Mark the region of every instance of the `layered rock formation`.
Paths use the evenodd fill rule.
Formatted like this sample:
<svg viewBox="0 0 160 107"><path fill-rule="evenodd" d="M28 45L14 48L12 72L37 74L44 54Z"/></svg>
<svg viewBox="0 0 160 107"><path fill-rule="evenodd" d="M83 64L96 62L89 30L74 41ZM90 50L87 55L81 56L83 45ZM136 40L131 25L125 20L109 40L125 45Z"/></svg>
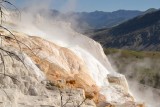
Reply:
<svg viewBox="0 0 160 107"><path fill-rule="evenodd" d="M35 62L33 62L29 56L22 52L12 46L8 46L6 45L2 47L0 52L2 56L3 54L3 59L1 56L0 69L0 107L60 107L65 106L69 107L76 106L80 105L84 107L95 107L95 105L93 101L89 99L86 99L83 89L77 88L72 89L68 87L64 88L60 88L53 82L48 81L48 80L43 72L37 67ZM6 41L4 41L4 45Z"/></svg>
<svg viewBox="0 0 160 107"><path fill-rule="evenodd" d="M24 63L21 62L21 60L17 60L17 58L13 57L13 60L16 60L16 63L12 63L11 56L5 62L8 67L10 71L6 70L6 73L19 79L16 79L22 83L19 83L7 76L4 77L8 79L3 79L3 74L1 79L5 81L0 84L9 84L5 87L1 88L1 92L4 95L1 98L1 104L5 107L8 103L7 107L14 104L18 107L35 106L37 107L54 106L58 107L67 102L70 94L73 101L69 101L67 104L68 106L73 107L73 103L77 107L81 102L84 107L93 107L95 103L101 107L107 106L109 104L117 106L129 104L134 107L138 106L134 103L134 99L130 94L126 80L124 76L119 74L112 73L107 72L108 75L103 75L103 69L99 68L99 74L91 75L95 73L88 68L91 66L88 66L82 56L79 55L75 50L63 47L38 37L26 35L27 34L12 31L16 37L17 41L15 39L11 34L4 30L1 30L2 39L3 43L3 48L7 48L6 50L13 52L21 58ZM107 84L102 86L101 81L95 80L102 77L95 77L100 76L105 77L104 84ZM60 92L65 96L61 104L61 97ZM6 96L12 97L12 101ZM3 72L2 67L1 68L1 72ZM70 90L72 92L67 92ZM8 95L4 93L10 94ZM44 82L49 81L51 82ZM92 99L94 102L93 104ZM107 66L110 67L110 65Z"/></svg>

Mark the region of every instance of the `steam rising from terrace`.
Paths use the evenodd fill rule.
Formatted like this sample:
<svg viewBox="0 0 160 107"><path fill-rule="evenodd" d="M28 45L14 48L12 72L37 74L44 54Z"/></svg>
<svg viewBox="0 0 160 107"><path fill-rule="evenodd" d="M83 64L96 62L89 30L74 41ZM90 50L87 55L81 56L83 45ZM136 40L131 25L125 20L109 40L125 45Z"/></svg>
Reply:
<svg viewBox="0 0 160 107"><path fill-rule="evenodd" d="M71 50L76 53L79 57L81 57L86 64L90 72L91 77L95 80L98 86L104 86L104 84L108 84L106 78L108 73L109 74L116 74L113 70L108 60L103 51L102 47L96 42L83 35L78 33L71 29L70 24L64 21L58 21L57 19L61 17L58 17L58 16L54 18L48 14L41 14L41 12L46 11L48 10L47 5L45 2L44 5L29 7L30 8L26 10L21 13L22 14L21 21L17 21L16 19L11 19L11 23L18 25L19 26L7 26L14 30L16 29L17 31L21 32L34 36L39 36L55 43L63 47L65 47Z"/></svg>
<svg viewBox="0 0 160 107"><path fill-rule="evenodd" d="M116 73L112 68L109 61L108 60L104 53L102 48L99 43L98 43L87 37L74 31L71 27L70 23L63 21L63 19L59 19L62 17L56 16L57 17L52 17L52 15L45 13L49 13L49 6L50 2L44 1L37 5L36 7L34 3L31 5L26 9L21 12L21 21L20 21L15 18L9 19L10 23L14 25L10 25L6 24L7 27L13 30L25 33L32 36L38 36L44 38L61 46L69 49L82 59L87 66L89 71L90 76L94 79L97 85L104 89L102 92L108 99L109 100L117 100L122 96L118 96L118 94L114 94L114 98L108 98L108 94L113 94L111 93L112 91L111 90L105 91L105 90L104 86L105 87L109 85L109 83L107 80L107 75L110 74L116 76L114 77L119 77L123 75L121 75ZM76 3L70 2L65 6L64 10L69 8L71 6L74 10L74 4Z"/></svg>

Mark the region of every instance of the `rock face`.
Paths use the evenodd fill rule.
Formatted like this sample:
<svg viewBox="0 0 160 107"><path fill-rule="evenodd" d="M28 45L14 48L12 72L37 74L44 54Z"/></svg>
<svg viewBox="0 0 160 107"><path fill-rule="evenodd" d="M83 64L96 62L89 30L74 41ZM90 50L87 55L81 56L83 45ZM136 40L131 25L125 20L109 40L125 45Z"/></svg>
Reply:
<svg viewBox="0 0 160 107"><path fill-rule="evenodd" d="M93 76L91 73L94 73L88 67L84 60L75 50L66 48L45 40L41 38L27 35L22 33L14 32L14 34L20 43L18 45L12 35L9 35L6 31L2 30L0 35L4 35L8 37L3 37L3 45L5 48L8 47L7 50L10 49L20 57L29 70L28 71L20 60L15 60L18 58L12 59L17 61L18 64L14 63L13 65L10 57L6 62L7 66L12 66L7 68L11 70L6 72L13 76L17 77L21 84L17 85L18 82L9 77L5 77L5 79L3 79L3 74L1 79L7 82L3 82L0 84L7 84L6 88L2 88L1 92L5 98L1 97L2 106L3 104L5 107L5 102L10 102L8 106L15 104L15 107L24 107L36 105L34 106L39 107L50 107L54 106L58 107L67 102L67 107L71 106L81 104L85 107L94 107L96 102L97 106L102 104L104 107L103 103L107 102L111 104L121 104L119 105L125 104L128 102L133 102L134 104L134 99L129 92L128 87L126 80L124 76L119 74L108 74L105 79L106 83L104 82L106 85L97 84L96 75ZM13 102L4 94L6 93L12 93L8 97L13 96ZM52 81L49 84L46 80ZM1 72L3 72L3 67L1 67ZM61 100L61 96L63 96L62 103ZM71 101L67 101L72 97ZM22 54L20 51L21 48ZM5 89L5 93L3 91ZM101 75L104 76L99 72ZM92 99L94 102L93 104Z"/></svg>
<svg viewBox="0 0 160 107"><path fill-rule="evenodd" d="M72 107L74 106L79 107L79 105L86 107L94 107L95 105L99 107L105 107L107 103L114 106L119 105L124 105L130 102L134 104L134 99L130 93L127 82L124 76L115 72L112 67L104 53L102 48L100 44L89 38L83 35L78 33L71 29L69 24L61 21L55 21L43 18L35 13L29 14L33 12L29 12L22 15L22 22L18 22L11 20L12 25L4 25L8 28L14 30L10 31L15 35L13 35L4 30L1 30L0 33L2 36L2 46L7 48L8 47L16 52L16 51L26 55L25 58L21 58L20 62L27 62L22 64L32 67L30 71L32 74L32 72L36 75L34 79L37 80L37 85L33 84L31 85L25 84L26 87L24 92L22 88L16 88L20 94L19 100L15 101L17 105L18 104L26 106L30 106L35 105L36 107L40 106L42 107L49 106L59 106L63 107L63 104L67 105L67 107ZM30 60L23 60L27 58L30 58ZM26 75L23 75L23 79L25 79ZM29 77L26 81L31 81ZM24 96L25 100L21 100ZM2 57L1 62L4 62ZM11 63L10 61L7 63ZM11 71L14 72L14 70Z"/></svg>
<svg viewBox="0 0 160 107"><path fill-rule="evenodd" d="M46 77L44 74L27 55L23 53L12 47L1 47L2 50L0 52L3 56L3 60L1 57L0 72L0 107L61 107L61 105L65 105L68 107L81 105L84 107L95 107L95 106L94 102L88 99L85 99L85 94L83 90L81 89L73 89L69 88L61 89L56 86L52 83L48 81L46 81ZM2 61L5 61L4 65L3 65ZM6 49L8 53L5 51Z"/></svg>
<svg viewBox="0 0 160 107"><path fill-rule="evenodd" d="M88 93L93 93L97 94L93 96L100 96L98 95L97 95L99 91L98 87L95 82L91 77L88 71L86 66L82 60L70 50L66 48L61 47L54 44L43 39L36 37L21 36L17 34L18 37L20 41L28 46L29 46L29 48L25 48L27 47L23 45L21 46L24 51L25 52L33 59L38 67L46 74L47 78L55 83L56 84L61 86L59 87L63 87L67 86L72 87L81 88L85 89L85 92ZM19 48L17 44L16 44L12 41L8 42L6 42L6 45L11 45L18 49ZM30 41L29 43L25 40L29 40ZM98 98L95 98L95 100L98 100Z"/></svg>

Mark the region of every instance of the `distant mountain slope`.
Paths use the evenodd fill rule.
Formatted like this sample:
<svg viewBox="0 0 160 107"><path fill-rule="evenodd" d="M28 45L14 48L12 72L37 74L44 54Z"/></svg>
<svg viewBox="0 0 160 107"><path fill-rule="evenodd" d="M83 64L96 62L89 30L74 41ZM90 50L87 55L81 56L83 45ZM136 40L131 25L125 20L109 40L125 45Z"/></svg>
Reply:
<svg viewBox="0 0 160 107"><path fill-rule="evenodd" d="M160 10L155 11L151 12L150 13L139 16L123 23L117 26L110 29L104 29L93 32L95 33L89 34L96 40L102 43L105 47L120 48L138 50L160 50Z"/></svg>
<svg viewBox="0 0 160 107"><path fill-rule="evenodd" d="M88 24L88 26L90 26L92 28L97 28L112 27L125 21L132 18L137 16L143 13L141 11L131 10L117 10L119 11L109 12L98 11L87 13L88 12L83 12L78 14L79 18L78 16L78 20L80 23L81 24L82 22Z"/></svg>
<svg viewBox="0 0 160 107"><path fill-rule="evenodd" d="M148 13L157 11L159 9L152 8L151 8L147 9L147 10L143 12L143 14L147 14Z"/></svg>

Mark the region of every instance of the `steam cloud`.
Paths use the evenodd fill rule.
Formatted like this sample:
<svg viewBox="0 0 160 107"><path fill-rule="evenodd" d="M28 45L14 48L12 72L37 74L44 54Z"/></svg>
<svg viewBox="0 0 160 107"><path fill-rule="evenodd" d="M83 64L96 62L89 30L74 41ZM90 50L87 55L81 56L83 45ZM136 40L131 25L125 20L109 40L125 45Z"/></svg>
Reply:
<svg viewBox="0 0 160 107"><path fill-rule="evenodd" d="M139 79L142 79L141 74L136 73L137 69L141 69L143 68L153 70L158 70L159 65L159 61L158 60L154 60L149 58L145 58L134 61L133 62L131 57L130 59L125 59L131 62L128 63L124 65L126 66L122 69L120 70L124 70L121 72L127 77L131 76L135 76L136 77L127 78L130 88L130 90L136 99L137 102L144 102L144 104L148 107L159 107L160 105L159 98L160 100L160 90L155 88L149 87L151 86L144 85L139 83ZM118 71L118 67L115 65L121 65L122 62L118 62L118 64L115 63L117 63L115 59L119 59L121 56L121 51L120 51L116 53L111 55L108 55L109 59L109 60L113 66L116 71ZM147 74L146 76L146 79L148 78ZM147 84L147 80L144 80L146 82Z"/></svg>
<svg viewBox="0 0 160 107"><path fill-rule="evenodd" d="M102 47L98 43L87 37L74 31L71 27L71 24L63 20L63 17L59 16L52 17L55 15L47 8L48 3L45 4L43 2L44 7L43 5L37 6L36 7L32 4L29 8L23 10L22 12L22 16L21 21L17 21L16 18L11 19L10 23L13 23L13 25L17 25L18 23L18 26L10 26L6 27L21 32L34 36L39 36L57 44L60 46L65 47L71 50L84 60L84 62L87 66L90 72L89 74L94 78L97 85L102 86L105 84L108 84L106 80L107 74L116 74L112 68L108 60L103 51ZM67 3L67 5L71 4L72 5L71 3Z"/></svg>

